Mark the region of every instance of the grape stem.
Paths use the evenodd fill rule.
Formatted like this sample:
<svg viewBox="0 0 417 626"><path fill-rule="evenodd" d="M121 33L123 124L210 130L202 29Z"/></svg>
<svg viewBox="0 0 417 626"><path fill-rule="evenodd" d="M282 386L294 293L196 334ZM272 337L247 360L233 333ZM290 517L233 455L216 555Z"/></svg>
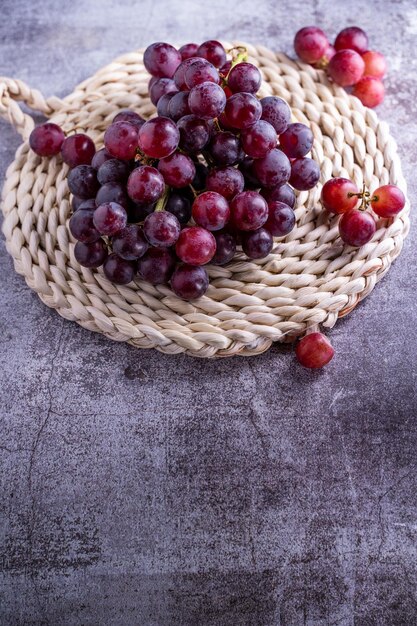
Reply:
<svg viewBox="0 0 417 626"><path fill-rule="evenodd" d="M348 197L357 197L361 199L361 203L359 207L358 206L358 210L366 210L368 207L371 201L371 196L370 192L366 189L365 183L363 183L362 191L357 193L348 192Z"/></svg>
<svg viewBox="0 0 417 626"><path fill-rule="evenodd" d="M162 196L157 202L155 207L154 212L160 212L165 210L165 208L170 192L170 187L166 184L164 192Z"/></svg>
<svg viewBox="0 0 417 626"><path fill-rule="evenodd" d="M194 188L192 184L189 185L189 186L194 196L194 198L197 198L199 194L198 193L195 188Z"/></svg>

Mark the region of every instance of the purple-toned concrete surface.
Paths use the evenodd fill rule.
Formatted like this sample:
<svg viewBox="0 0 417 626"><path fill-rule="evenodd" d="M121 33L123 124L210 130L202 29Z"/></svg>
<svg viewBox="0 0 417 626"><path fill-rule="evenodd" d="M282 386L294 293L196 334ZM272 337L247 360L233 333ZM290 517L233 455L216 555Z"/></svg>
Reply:
<svg viewBox="0 0 417 626"><path fill-rule="evenodd" d="M137 350L81 329L50 311L13 271L11 260L1 242L0 459L0 621L2 625L101 626L412 626L417 624L417 398L417 262L415 231L413 227L400 258L366 301L329 333L338 355L323 373L311 373L296 366L291 349L276 347L258 358L206 361ZM211 38L238 38L291 52L294 32L306 24L317 23L334 36L345 25L357 24L369 30L372 46L387 54L390 66L386 100L378 113L389 122L398 141L412 201L416 197L417 141L417 8L414 1L255 1L125 0L55 1L1 0L0 74L19 77L47 95L64 96L78 83L119 54L160 39L181 42ZM20 139L3 120L0 124L0 183Z"/></svg>

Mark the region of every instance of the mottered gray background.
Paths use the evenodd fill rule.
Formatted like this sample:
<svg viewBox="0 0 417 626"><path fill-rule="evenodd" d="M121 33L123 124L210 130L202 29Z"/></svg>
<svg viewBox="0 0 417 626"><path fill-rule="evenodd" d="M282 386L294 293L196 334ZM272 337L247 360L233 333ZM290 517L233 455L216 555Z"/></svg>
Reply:
<svg viewBox="0 0 417 626"><path fill-rule="evenodd" d="M400 257L367 300L329 333L337 356L324 372L307 372L296 365L291 348L276 347L256 358L203 361L184 356L172 357L112 342L66 321L44 306L16 273L1 241L0 357L0 621L1 625L226 626L417 625L416 379L417 319L417 266L414 227ZM385 103L378 109L397 139L412 203L416 195L417 139L417 60L415 54L417 9L414 1L242 0L238 2L177 0L90 0L56 1L0 0L0 74L21 78L47 95L65 96L81 81L122 53L159 39L182 43L211 38L240 39L292 53L292 36L303 25L318 24L334 37L341 28L355 23L369 31L372 46L387 55L390 66ZM3 120L0 124L0 176L2 182L20 138Z"/></svg>

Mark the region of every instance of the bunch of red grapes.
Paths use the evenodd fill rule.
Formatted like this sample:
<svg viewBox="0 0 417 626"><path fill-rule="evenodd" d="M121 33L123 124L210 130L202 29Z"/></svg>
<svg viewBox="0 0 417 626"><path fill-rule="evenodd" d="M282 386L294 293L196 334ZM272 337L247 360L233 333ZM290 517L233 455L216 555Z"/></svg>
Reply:
<svg viewBox="0 0 417 626"><path fill-rule="evenodd" d="M382 79L386 73L387 67L386 61L383 55L376 51L368 49L368 36L360 27L349 27L342 30L337 36L333 46L329 41L326 35L319 27L309 26L298 31L295 37L294 44L295 51L301 60L318 68L326 69L329 77L336 83L344 87L352 87L352 94L359 98L365 106L372 108L378 105L383 101L385 92Z"/></svg>
<svg viewBox="0 0 417 626"><path fill-rule="evenodd" d="M30 146L41 157L60 153L71 169L67 178L74 212L69 221L70 232L77 241L74 254L80 265L91 268L102 266L106 277L116 284L129 284L135 276L154 284L169 283L175 294L186 300L195 300L206 292L209 282L205 264L223 265L232 260L238 245L250 259L264 258L272 251L274 237L286 236L295 226L295 190L308 190L316 185L320 176L319 164L307 156L313 144L313 134L306 125L291 122L291 112L286 102L278 97L256 98L262 79L259 69L244 60L245 49L233 49L234 57L228 61L224 47L218 41L208 41L200 45L188 44L178 50L167 43L153 43L144 52L144 63L151 76L149 87L150 98L157 108L157 116L147 122L131 109L118 113L104 135L104 147L97 152L91 138L81 132L65 137L61 129L50 122L38 127L31 133Z"/></svg>

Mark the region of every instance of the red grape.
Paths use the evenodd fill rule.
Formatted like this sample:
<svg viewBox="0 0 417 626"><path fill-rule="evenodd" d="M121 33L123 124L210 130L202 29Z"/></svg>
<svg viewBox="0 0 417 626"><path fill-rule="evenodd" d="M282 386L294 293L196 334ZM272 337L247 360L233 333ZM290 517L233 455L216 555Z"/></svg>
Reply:
<svg viewBox="0 0 417 626"><path fill-rule="evenodd" d="M38 155L44 157L51 157L58 154L65 139L65 134L59 126L53 123L45 123L35 128L32 131L29 138L29 144L32 150Z"/></svg>
<svg viewBox="0 0 417 626"><path fill-rule="evenodd" d="M244 158L244 153L240 144L239 138L229 131L217 132L214 136L213 136L208 148L209 152L216 164L223 166L233 165L240 161Z"/></svg>
<svg viewBox="0 0 417 626"><path fill-rule="evenodd" d="M240 230L249 231L253 231L258 229L265 224L268 218L268 206L264 198L256 192L252 191L245 191L235 196L230 205L231 213L231 219L234 226Z"/></svg>
<svg viewBox="0 0 417 626"><path fill-rule="evenodd" d="M206 191L198 196L194 201L192 208L192 217L196 223L210 231L216 231L222 229L230 219L230 210L228 202L223 196L216 192L212 191Z"/></svg>
<svg viewBox="0 0 417 626"><path fill-rule="evenodd" d="M342 50L349 49L361 54L367 51L368 47L368 36L363 30L357 27L349 27L344 29L337 35L334 46L337 51Z"/></svg>
<svg viewBox="0 0 417 626"><path fill-rule="evenodd" d="M224 110L226 102L226 96L224 90L217 84L210 82L204 82L196 86L190 91L188 101L191 112L199 117L203 119L212 119L218 117Z"/></svg>
<svg viewBox="0 0 417 626"><path fill-rule="evenodd" d="M375 190L371 197L371 206L375 213L381 217L386 218L394 217L404 208L406 200L402 191L396 185L384 185Z"/></svg>
<svg viewBox="0 0 417 626"><path fill-rule="evenodd" d="M203 265L209 262L215 254L216 248L216 241L212 233L204 228L197 226L185 227L181 232L176 245L176 254L183 262L192 265Z"/></svg>
<svg viewBox="0 0 417 626"><path fill-rule="evenodd" d="M121 121L126 121L132 123L138 129L145 123L145 119L138 114L134 111L130 109L124 109L119 112L112 120L113 123Z"/></svg>
<svg viewBox="0 0 417 626"><path fill-rule="evenodd" d="M267 187L273 187L284 184L289 180L291 172L291 165L287 156L280 150L273 149L267 153L265 157L254 160L254 171L262 186Z"/></svg>
<svg viewBox="0 0 417 626"><path fill-rule="evenodd" d="M231 96L227 101L225 108L225 114L228 122L232 127L240 129L248 128L260 119L262 112L262 107L259 100L251 94L247 93L238 93Z"/></svg>
<svg viewBox="0 0 417 626"><path fill-rule="evenodd" d="M180 136L179 131L176 125L171 119L164 117L157 117L146 122L139 131L139 147L147 156L159 159L170 155L177 149Z"/></svg>
<svg viewBox="0 0 417 626"><path fill-rule="evenodd" d="M297 359L302 366L315 369L320 368L328 364L334 356L334 350L330 342L322 333L314 332L303 337L298 343L295 351Z"/></svg>
<svg viewBox="0 0 417 626"><path fill-rule="evenodd" d="M181 57L183 61L189 58L195 57L197 53L198 48L198 44L194 43L189 43L180 47L179 50Z"/></svg>
<svg viewBox="0 0 417 626"><path fill-rule="evenodd" d="M107 129L104 135L104 143L107 150L112 156L124 160L134 159L138 145L138 128L130 122L122 121L113 122Z"/></svg>
<svg viewBox="0 0 417 626"><path fill-rule="evenodd" d="M197 62L200 59L192 57L185 60L183 60L177 68L174 75L173 79L175 83L179 90L184 91L188 91L189 89L186 84L185 79L185 74L188 69L192 64Z"/></svg>
<svg viewBox="0 0 417 626"><path fill-rule="evenodd" d="M158 170L162 175L166 184L171 187L178 188L185 187L191 184L194 178L196 171L195 165L191 158L188 156L179 152L176 152L171 155L160 160L158 164Z"/></svg>
<svg viewBox="0 0 417 626"><path fill-rule="evenodd" d="M339 232L343 241L348 244L355 247L361 247L371 240L376 230L376 224L374 218L369 213L354 209L342 215L342 216L339 222Z"/></svg>
<svg viewBox="0 0 417 626"><path fill-rule="evenodd" d="M291 111L287 103L281 98L274 96L268 96L260 100L262 111L261 119L270 123L274 128L278 135L282 134L286 130L291 119Z"/></svg>
<svg viewBox="0 0 417 626"><path fill-rule="evenodd" d="M197 85L206 82L211 82L219 84L220 80L219 74L216 68L208 60L201 58L196 58L193 63L189 63L184 75L184 81L186 86L191 89Z"/></svg>
<svg viewBox="0 0 417 626"><path fill-rule="evenodd" d="M136 224L127 224L126 227L119 231L112 239L112 250L122 258L126 260L136 260L143 256L147 250L149 246L144 236L142 227Z"/></svg>
<svg viewBox="0 0 417 626"><path fill-rule="evenodd" d="M155 81L149 91L151 102L156 106L160 98L164 95L168 93L178 93L178 88L173 80L168 78L160 78Z"/></svg>
<svg viewBox="0 0 417 626"><path fill-rule="evenodd" d="M128 284L133 280L135 272L135 266L133 262L123 259L115 253L111 253L105 260L103 266L103 271L106 277L113 283L123 285Z"/></svg>
<svg viewBox="0 0 417 626"><path fill-rule="evenodd" d="M74 255L79 264L88 268L96 268L102 265L108 255L107 247L102 239L100 239L91 243L84 243L77 241L74 248Z"/></svg>
<svg viewBox="0 0 417 626"><path fill-rule="evenodd" d="M187 264L182 264L176 268L171 278L171 287L174 293L179 297L185 300L189 301L197 299L203 296L207 291L209 284L209 278L206 270L200 266L194 266Z"/></svg>
<svg viewBox="0 0 417 626"><path fill-rule="evenodd" d="M228 166L230 167L214 168L209 171L206 181L207 190L216 192L222 195L227 200L231 200L234 196L243 191L244 187L244 176L238 169Z"/></svg>
<svg viewBox="0 0 417 626"><path fill-rule="evenodd" d="M160 173L156 168L149 166L142 166L133 170L129 177L127 184L127 193L131 199L142 204L151 204L155 202L163 195L165 187L164 179Z"/></svg>
<svg viewBox="0 0 417 626"><path fill-rule="evenodd" d="M380 79L370 76L365 76L354 85L352 92L353 95L359 98L362 103L369 108L373 108L379 105L383 101L385 93L384 85Z"/></svg>
<svg viewBox="0 0 417 626"><path fill-rule="evenodd" d="M172 213L165 211L156 211L147 216L144 222L143 230L147 239L152 246L165 248L173 246L178 239L181 228L179 221Z"/></svg>
<svg viewBox="0 0 417 626"><path fill-rule="evenodd" d="M97 173L95 169L88 165L79 165L70 171L68 177L68 186L71 193L81 198L87 199L92 198L96 195L99 185L97 178Z"/></svg>
<svg viewBox="0 0 417 626"><path fill-rule="evenodd" d="M215 40L209 40L200 45L197 51L197 56L201 57L207 60L212 63L215 67L219 67L223 66L226 61L226 53L222 44Z"/></svg>
<svg viewBox="0 0 417 626"><path fill-rule="evenodd" d="M71 217L69 221L69 230L74 238L83 243L92 243L100 239L100 234L96 228L93 220L95 208L79 208Z"/></svg>
<svg viewBox="0 0 417 626"><path fill-rule="evenodd" d="M307 157L296 159L291 163L291 175L289 181L294 188L298 190L308 190L314 187L320 179L320 169L318 165L314 160Z"/></svg>
<svg viewBox="0 0 417 626"><path fill-rule="evenodd" d="M210 263L216 265L224 265L230 261L233 257L236 251L236 241L235 237L231 233L224 231L218 231L213 233L216 240L216 252L212 259L211 259Z"/></svg>
<svg viewBox="0 0 417 626"><path fill-rule="evenodd" d="M126 193L125 187L113 181L102 185L97 194L95 201L97 206L110 202L114 202L121 205L126 209L128 208L128 197Z"/></svg>
<svg viewBox="0 0 417 626"><path fill-rule="evenodd" d="M329 44L328 40L324 32L320 29L314 26L309 26L303 28L297 32L294 41L294 45L295 51L299 58L306 63L312 64L317 62L324 56Z"/></svg>
<svg viewBox="0 0 417 626"><path fill-rule="evenodd" d="M354 183L348 179L339 177L328 180L323 186L321 196L322 205L330 212L338 214L345 213L355 208L359 199L357 195L359 191L355 183Z"/></svg>
<svg viewBox="0 0 417 626"><path fill-rule="evenodd" d="M295 225L295 214L292 208L280 201L270 201L268 204L268 209L269 213L267 222L265 223L265 227L274 237L281 237L285 236L292 231Z"/></svg>
<svg viewBox="0 0 417 626"><path fill-rule="evenodd" d="M171 250L164 248L150 248L138 261L137 267L139 276L142 279L154 285L160 284L168 282L175 267L175 257Z"/></svg>
<svg viewBox="0 0 417 626"><path fill-rule="evenodd" d="M106 236L110 236L114 235L123 229L124 229L127 223L127 214L124 207L114 202L108 202L110 203L101 204L95 209L93 219L94 225L100 234Z"/></svg>
<svg viewBox="0 0 417 626"><path fill-rule="evenodd" d="M82 133L77 133L66 138L63 143L61 149L62 158L66 164L73 168L79 165L89 165L94 157L96 151L94 143L90 137Z"/></svg>
<svg viewBox="0 0 417 626"><path fill-rule="evenodd" d="M209 140L210 136L210 132L209 127L206 121L199 118L194 115L187 115L178 120L177 124L180 134L180 138L179 147L189 153L198 153L205 147Z"/></svg>
<svg viewBox="0 0 417 626"><path fill-rule="evenodd" d="M170 44L162 42L158 42L152 44L146 48L143 57L143 61L146 69L152 76L172 78L174 73L181 61L181 54Z"/></svg>
<svg viewBox="0 0 417 626"><path fill-rule="evenodd" d="M344 87L351 86L358 82L362 77L364 72L365 64L361 56L353 50L343 49L336 53L329 62L328 69L329 76L338 84Z"/></svg>
<svg viewBox="0 0 417 626"><path fill-rule="evenodd" d="M259 228L258 230L242 233L242 248L245 254L251 259L257 259L266 257L272 250L273 246L273 238L270 232L265 228Z"/></svg>
<svg viewBox="0 0 417 626"><path fill-rule="evenodd" d="M283 184L275 187L263 189L261 191L261 195L265 198L268 203L272 201L279 201L284 203L290 207L290 208L294 208L296 200L296 197L294 191L291 186L287 184Z"/></svg>
<svg viewBox="0 0 417 626"><path fill-rule="evenodd" d="M290 158L299 158L305 156L312 148L314 137L312 131L305 124L299 123L293 123L288 126L285 132L279 136L279 140L281 148L286 155Z"/></svg>
<svg viewBox="0 0 417 626"><path fill-rule="evenodd" d="M368 50L362 55L365 65L364 76L372 76L376 78L382 78L386 74L387 68L387 64L385 58L380 52Z"/></svg>
<svg viewBox="0 0 417 626"><path fill-rule="evenodd" d="M267 153L277 145L277 134L273 126L269 123L261 119L248 128L242 131L241 136L241 140L242 146L247 155L253 158L260 158L265 157Z"/></svg>
<svg viewBox="0 0 417 626"><path fill-rule="evenodd" d="M233 93L244 92L256 94L260 87L262 80L261 73L257 67L250 63L242 62L234 66L230 71L227 80L228 87L230 88Z"/></svg>

